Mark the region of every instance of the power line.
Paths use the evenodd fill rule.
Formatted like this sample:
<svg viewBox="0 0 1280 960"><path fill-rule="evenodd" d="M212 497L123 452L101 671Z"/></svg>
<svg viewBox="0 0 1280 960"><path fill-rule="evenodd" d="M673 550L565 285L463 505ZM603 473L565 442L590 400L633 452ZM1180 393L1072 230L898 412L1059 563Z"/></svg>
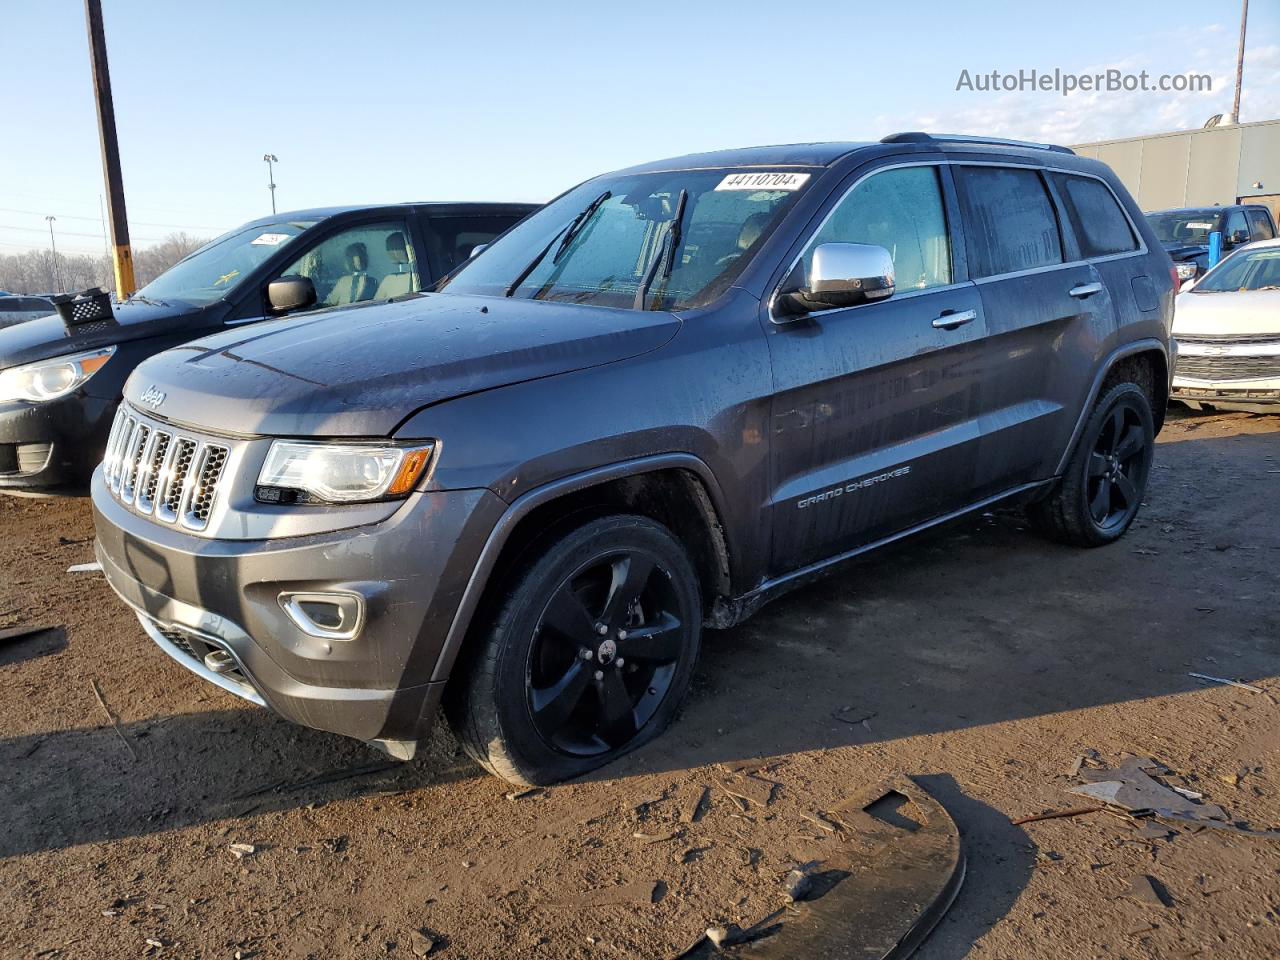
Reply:
<svg viewBox="0 0 1280 960"><path fill-rule="evenodd" d="M130 221L141 226L148 226L178 229L185 229L220 232L224 232L224 228L219 228L204 226L198 226L190 224L178 224L138 221ZM44 216L45 214L38 211L18 209L14 208L0 207L0 211L11 213L25 214L35 216ZM98 222L100 217L93 217L54 213L60 219L65 219Z"/></svg>
<svg viewBox="0 0 1280 960"><path fill-rule="evenodd" d="M17 226L13 225L0 224L0 230L12 230L21 232L36 233L44 233L45 231L38 228ZM59 235L101 239L104 235L101 233L84 233L60 230ZM165 237L155 236L140 236L139 239L156 242L166 239Z"/></svg>

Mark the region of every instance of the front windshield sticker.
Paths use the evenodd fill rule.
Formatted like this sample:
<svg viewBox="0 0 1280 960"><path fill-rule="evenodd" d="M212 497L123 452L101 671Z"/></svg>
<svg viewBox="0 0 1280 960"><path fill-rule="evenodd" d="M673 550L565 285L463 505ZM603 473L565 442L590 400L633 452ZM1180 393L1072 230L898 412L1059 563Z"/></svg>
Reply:
<svg viewBox="0 0 1280 960"><path fill-rule="evenodd" d="M1195 229L1210 230L1213 228L1213 224L1209 222L1188 222L1185 226L1189 229Z"/></svg>
<svg viewBox="0 0 1280 960"><path fill-rule="evenodd" d="M770 190L793 191L800 189L811 176L807 173L771 172L760 172L756 173L737 173L728 175L715 187L715 191L744 190Z"/></svg>
<svg viewBox="0 0 1280 960"><path fill-rule="evenodd" d="M282 243L290 238L290 234L276 233L263 233L250 242L255 245L269 245L274 246Z"/></svg>

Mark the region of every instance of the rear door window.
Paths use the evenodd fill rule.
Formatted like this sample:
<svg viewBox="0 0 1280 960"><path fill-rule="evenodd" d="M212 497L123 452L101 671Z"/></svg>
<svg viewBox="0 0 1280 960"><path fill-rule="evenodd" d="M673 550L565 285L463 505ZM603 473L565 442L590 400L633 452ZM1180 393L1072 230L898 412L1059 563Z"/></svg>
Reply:
<svg viewBox="0 0 1280 960"><path fill-rule="evenodd" d="M1039 172L1027 169L962 165L953 168L959 186L971 272L974 278L1004 274L1062 263L1063 259L1060 232L1055 212Z"/></svg>
<svg viewBox="0 0 1280 960"><path fill-rule="evenodd" d="M1248 210L1248 216L1251 228L1251 236L1253 240L1265 240L1274 238L1274 231L1268 217L1262 210Z"/></svg>
<svg viewBox="0 0 1280 960"><path fill-rule="evenodd" d="M1083 257L1100 257L1134 251L1138 245L1128 220L1110 189L1102 182L1093 178L1058 174L1053 174L1081 250Z"/></svg>
<svg viewBox="0 0 1280 960"><path fill-rule="evenodd" d="M435 277L442 277L469 258L476 246L489 243L516 223L521 217L509 216L479 216L431 217L427 219L428 260Z"/></svg>

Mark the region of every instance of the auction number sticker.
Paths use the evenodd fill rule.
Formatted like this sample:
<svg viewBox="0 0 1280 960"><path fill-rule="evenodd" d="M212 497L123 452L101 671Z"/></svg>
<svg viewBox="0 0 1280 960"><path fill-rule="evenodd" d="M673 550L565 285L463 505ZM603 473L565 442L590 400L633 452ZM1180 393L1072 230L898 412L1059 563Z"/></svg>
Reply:
<svg viewBox="0 0 1280 960"><path fill-rule="evenodd" d="M811 176L807 173L777 172L744 172L727 175L716 187L715 191L748 190L794 191L800 189Z"/></svg>
<svg viewBox="0 0 1280 960"><path fill-rule="evenodd" d="M280 233L263 233L250 242L254 245L278 245L289 239L291 235Z"/></svg>

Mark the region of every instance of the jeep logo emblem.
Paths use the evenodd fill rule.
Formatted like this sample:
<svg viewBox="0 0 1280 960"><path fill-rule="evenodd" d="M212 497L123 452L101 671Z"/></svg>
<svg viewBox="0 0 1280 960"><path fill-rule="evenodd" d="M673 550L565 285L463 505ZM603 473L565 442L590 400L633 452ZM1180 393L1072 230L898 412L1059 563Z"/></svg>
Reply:
<svg viewBox="0 0 1280 960"><path fill-rule="evenodd" d="M140 402L148 405L154 409L158 408L165 400L166 394L158 389L155 385L151 385L143 392L139 398Z"/></svg>

